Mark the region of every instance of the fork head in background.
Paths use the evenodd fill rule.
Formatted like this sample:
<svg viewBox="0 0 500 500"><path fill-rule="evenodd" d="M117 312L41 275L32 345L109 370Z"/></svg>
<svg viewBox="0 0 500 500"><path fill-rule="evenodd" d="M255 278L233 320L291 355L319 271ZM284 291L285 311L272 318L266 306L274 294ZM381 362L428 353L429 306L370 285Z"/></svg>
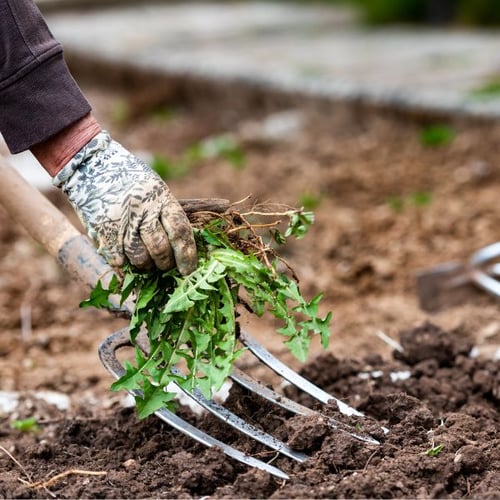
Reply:
<svg viewBox="0 0 500 500"><path fill-rule="evenodd" d="M435 312L441 309L466 302L471 297L471 293L479 288L487 292L491 295L500 298L500 262L500 241L478 249L465 263L457 261L446 262L430 268L420 270L416 274L416 281L418 300L422 309L429 312ZM475 290L469 285L475 285Z"/></svg>
<svg viewBox="0 0 500 500"><path fill-rule="evenodd" d="M467 267L464 263L457 261L450 261L428 268L417 271L416 276L416 283L417 295L420 307L425 311L430 312L436 312L447 307L459 304L463 302L471 291L472 285Z"/></svg>

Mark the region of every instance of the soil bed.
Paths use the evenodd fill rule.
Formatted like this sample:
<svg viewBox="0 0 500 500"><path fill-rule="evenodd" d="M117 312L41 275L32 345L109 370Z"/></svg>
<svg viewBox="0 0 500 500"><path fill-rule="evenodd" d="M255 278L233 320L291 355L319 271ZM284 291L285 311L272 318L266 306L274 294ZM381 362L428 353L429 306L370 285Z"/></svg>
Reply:
<svg viewBox="0 0 500 500"><path fill-rule="evenodd" d="M97 345L107 335L125 324L103 312L77 309L88 292L72 281L0 209L0 391L16 403L0 411L0 497L12 498L199 498L333 498L499 498L500 480L499 432L500 362L494 358L500 339L497 300L473 288L464 290L463 302L431 315L418 308L414 272L440 262L466 258L480 247L497 241L500 218L497 201L500 190L500 131L496 127L455 125L455 137L447 144L431 148L420 143L421 125L375 115L360 116L345 110L329 117L310 108L281 116L289 130L283 137L262 125L263 112L235 115L174 100L147 113L135 113L132 96L89 86L85 89L98 116L115 138L140 154L145 151L179 160L194 142L229 131L236 132L245 157L244 166L236 167L223 156L200 158L168 183L177 197L224 197L234 201L251 194L254 200L313 206L317 220L306 239L288 245L285 256L299 276L304 296L324 291L323 309L334 311L331 348L325 353L314 343L310 362L301 367L284 349L269 320L246 320L244 326L273 352L329 392L364 412L368 418L348 422L380 439L380 446L364 444L327 426L323 419L294 418L234 388L225 405L312 457L301 465L276 456L207 416L196 416L184 407L182 415L220 439L284 469L292 478L285 482L227 459L218 449L206 449L153 418L138 422L123 395L109 392L110 378L97 359ZM244 370L272 384L276 378L246 357ZM11 421L35 416L39 430L25 432L11 428ZM381 330L400 342L404 352L393 351L376 336ZM49 196L74 219L69 208L55 191ZM286 393L308 405L316 404L286 388ZM57 406L47 394L59 397Z"/></svg>

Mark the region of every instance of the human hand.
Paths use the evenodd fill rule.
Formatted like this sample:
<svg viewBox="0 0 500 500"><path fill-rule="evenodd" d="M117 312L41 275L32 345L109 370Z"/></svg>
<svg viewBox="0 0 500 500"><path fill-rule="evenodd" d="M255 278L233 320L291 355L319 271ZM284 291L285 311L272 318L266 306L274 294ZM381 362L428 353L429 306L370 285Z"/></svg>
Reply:
<svg viewBox="0 0 500 500"><path fill-rule="evenodd" d="M190 223L178 201L174 198L165 182L151 169L103 131L89 141L54 178L54 185L62 188L85 226L88 234L98 245L98 252L113 266L121 266L127 261L141 269L149 269L155 266L166 271L176 266L181 274L186 275L195 270L197 261L195 241Z"/></svg>

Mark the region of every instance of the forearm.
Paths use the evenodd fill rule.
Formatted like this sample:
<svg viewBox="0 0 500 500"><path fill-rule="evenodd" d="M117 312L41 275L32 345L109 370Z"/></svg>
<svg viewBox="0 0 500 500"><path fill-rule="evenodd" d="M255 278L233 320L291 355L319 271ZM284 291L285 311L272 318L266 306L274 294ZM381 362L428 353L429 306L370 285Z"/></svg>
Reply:
<svg viewBox="0 0 500 500"><path fill-rule="evenodd" d="M31 151L48 173L53 177L94 137L101 131L101 127L90 113L84 117L61 131L47 140L35 145L31 147Z"/></svg>
<svg viewBox="0 0 500 500"><path fill-rule="evenodd" d="M46 141L89 114L91 108L70 73L64 60L61 46L53 37L38 9L31 0L0 0L0 130L13 154L31 148L35 145Z"/></svg>

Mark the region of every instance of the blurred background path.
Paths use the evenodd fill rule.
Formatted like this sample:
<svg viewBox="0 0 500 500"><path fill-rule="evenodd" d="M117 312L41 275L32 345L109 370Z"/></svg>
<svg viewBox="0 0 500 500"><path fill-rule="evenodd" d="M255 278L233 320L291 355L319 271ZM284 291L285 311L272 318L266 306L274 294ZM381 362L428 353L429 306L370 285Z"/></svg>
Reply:
<svg viewBox="0 0 500 500"><path fill-rule="evenodd" d="M208 82L234 95L233 101L241 98L235 89L244 87L308 98L355 103L435 116L500 118L500 30L446 25L434 26L424 23L420 26L390 24L371 28L360 22L358 12L344 2L186 1L182 2L123 0L36 0L47 19L51 30L62 43L70 62L85 62L85 68L71 67L79 73L91 72L98 81L117 68L125 67L138 73L145 71L184 81ZM45 189L50 186L50 178L35 164L30 152L11 157L11 161L37 186Z"/></svg>
<svg viewBox="0 0 500 500"><path fill-rule="evenodd" d="M132 65L138 68L159 70L168 74L200 76L219 81L243 81L262 86L334 98L358 100L391 106L493 116L500 116L500 32L493 30L471 30L463 28L422 28L410 27L368 28L359 23L353 10L337 4L270 2L136 2L117 0L97 3L93 0L38 0L54 34L63 44L68 54L76 54L107 62ZM80 6L71 10L63 7Z"/></svg>

